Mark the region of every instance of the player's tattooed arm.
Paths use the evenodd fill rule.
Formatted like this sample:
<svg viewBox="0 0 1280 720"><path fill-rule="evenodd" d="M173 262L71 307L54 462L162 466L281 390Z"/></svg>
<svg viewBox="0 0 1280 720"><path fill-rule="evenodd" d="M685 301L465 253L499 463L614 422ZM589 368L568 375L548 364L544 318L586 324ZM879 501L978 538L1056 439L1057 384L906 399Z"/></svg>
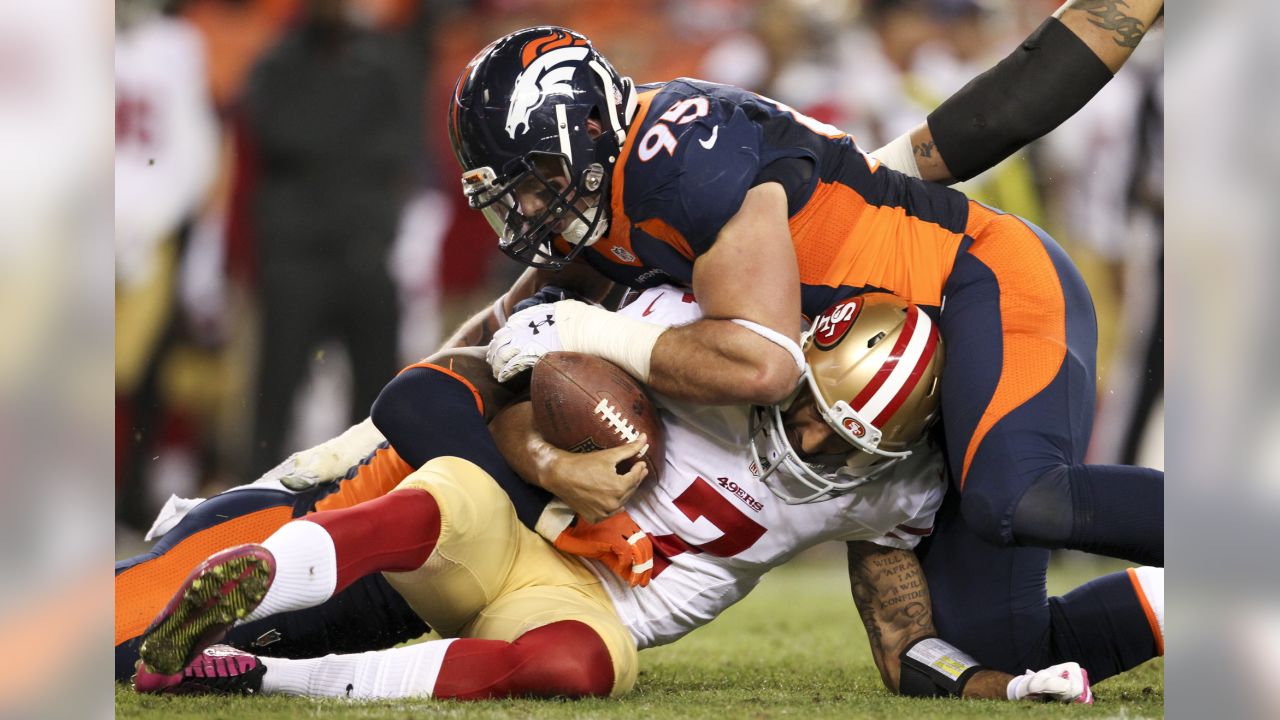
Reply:
<svg viewBox="0 0 1280 720"><path fill-rule="evenodd" d="M920 178L945 183L974 177L1059 125L1097 93L1124 64L1153 23L1163 12L1163 0L1067 0L1050 19L1019 45L1002 62L973 80L931 113L927 122L919 125L907 135Z"/></svg>
<svg viewBox="0 0 1280 720"><path fill-rule="evenodd" d="M848 565L852 595L867 633L873 657L887 688L898 691L900 672L899 657L912 642L920 638L935 635L928 589L918 561L911 551L884 547L868 542L849 542L848 547Z"/></svg>
<svg viewBox="0 0 1280 720"><path fill-rule="evenodd" d="M863 541L848 543L848 564L852 594L867 633L873 656L886 687L899 693L901 654L916 640L937 635L932 620L931 600L923 571L912 551L884 547ZM1006 690L1012 675L985 669L973 675L963 687L963 696L970 698L1006 699Z"/></svg>
<svg viewBox="0 0 1280 720"><path fill-rule="evenodd" d="M1114 74L1121 67L1152 25L1163 13L1164 0L1068 0L1053 14L1084 42L1108 67Z"/></svg>

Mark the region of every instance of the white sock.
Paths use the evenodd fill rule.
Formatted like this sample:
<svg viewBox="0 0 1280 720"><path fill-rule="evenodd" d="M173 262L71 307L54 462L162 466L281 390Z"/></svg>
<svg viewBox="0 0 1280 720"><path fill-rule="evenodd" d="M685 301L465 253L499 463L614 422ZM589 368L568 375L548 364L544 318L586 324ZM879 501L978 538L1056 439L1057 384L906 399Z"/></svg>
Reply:
<svg viewBox="0 0 1280 720"><path fill-rule="evenodd" d="M1164 596L1163 578L1165 573L1163 568L1145 566L1136 568L1130 568L1128 572L1139 589L1156 620L1159 634L1157 643L1163 655L1165 627Z"/></svg>
<svg viewBox="0 0 1280 720"><path fill-rule="evenodd" d="M296 520L286 524L265 540L261 545L271 552L275 560L275 575L271 585L259 606L241 621L247 623L279 613L318 606L333 596L336 585L337 575L335 546L331 537L321 525L305 520Z"/></svg>
<svg viewBox="0 0 1280 720"><path fill-rule="evenodd" d="M265 695L275 693L315 697L341 697L360 699L432 697L447 648L455 641L450 638L386 650L344 655L332 655L311 659L261 658L266 669L262 690Z"/></svg>

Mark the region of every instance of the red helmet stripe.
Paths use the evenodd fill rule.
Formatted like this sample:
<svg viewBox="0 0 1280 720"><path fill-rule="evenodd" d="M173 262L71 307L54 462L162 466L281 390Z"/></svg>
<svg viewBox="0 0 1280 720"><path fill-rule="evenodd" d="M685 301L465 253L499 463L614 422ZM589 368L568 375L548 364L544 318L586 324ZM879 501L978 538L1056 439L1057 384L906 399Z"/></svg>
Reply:
<svg viewBox="0 0 1280 720"><path fill-rule="evenodd" d="M871 380L853 400L850 404L854 409L860 412L875 395L889 378L906 348L914 332L918 310L915 306L911 306L904 326L890 355Z"/></svg>
<svg viewBox="0 0 1280 720"><path fill-rule="evenodd" d="M918 384L925 370L930 363L936 351L939 335L931 329L921 329L930 333L924 349L906 380L893 398L871 423L881 430L902 405L906 399Z"/></svg>

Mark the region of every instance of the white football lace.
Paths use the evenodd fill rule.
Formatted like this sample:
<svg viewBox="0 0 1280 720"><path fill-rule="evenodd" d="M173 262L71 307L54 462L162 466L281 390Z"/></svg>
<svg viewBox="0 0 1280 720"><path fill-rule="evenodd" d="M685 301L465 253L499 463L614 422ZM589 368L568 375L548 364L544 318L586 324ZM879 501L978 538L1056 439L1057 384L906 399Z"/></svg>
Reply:
<svg viewBox="0 0 1280 720"><path fill-rule="evenodd" d="M640 436L637 431L607 400L602 398L595 408L595 412L603 417L608 424L623 438L628 442L633 442Z"/></svg>

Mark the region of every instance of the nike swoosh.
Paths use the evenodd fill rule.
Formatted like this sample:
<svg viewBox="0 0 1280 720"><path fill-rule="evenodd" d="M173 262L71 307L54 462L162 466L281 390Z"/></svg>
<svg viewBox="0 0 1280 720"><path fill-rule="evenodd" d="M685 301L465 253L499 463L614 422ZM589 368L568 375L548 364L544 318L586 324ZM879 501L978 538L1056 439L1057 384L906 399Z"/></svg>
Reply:
<svg viewBox="0 0 1280 720"><path fill-rule="evenodd" d="M699 140L699 144L705 149L710 150L716 143L718 136L718 125L713 127L713 131L709 138L703 140Z"/></svg>
<svg viewBox="0 0 1280 720"><path fill-rule="evenodd" d="M653 311L653 307L656 302L661 299L661 295L653 300L647 308L642 312L642 316L648 316Z"/></svg>

